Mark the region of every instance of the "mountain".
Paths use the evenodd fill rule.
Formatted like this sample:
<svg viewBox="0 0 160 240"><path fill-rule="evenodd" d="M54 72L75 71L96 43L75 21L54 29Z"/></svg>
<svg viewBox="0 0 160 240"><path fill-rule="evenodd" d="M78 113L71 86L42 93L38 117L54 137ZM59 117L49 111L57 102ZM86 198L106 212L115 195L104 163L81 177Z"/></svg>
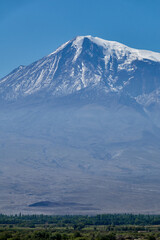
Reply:
<svg viewBox="0 0 160 240"><path fill-rule="evenodd" d="M90 36L79 36L61 46L51 54L27 66L20 66L5 77L0 80L0 174L0 212L9 214L14 213L79 214L114 213L126 212L141 213L160 213L160 196L159 192L160 178L160 104L160 54L149 51L133 49L117 42L113 42Z"/></svg>
<svg viewBox="0 0 160 240"><path fill-rule="evenodd" d="M27 66L20 66L5 77L0 80L0 93L2 98L9 100L30 96L37 94L45 96L64 96L77 93L83 90L89 90L96 89L96 91L100 90L106 93L113 93L126 94L133 98L139 103L144 104L144 99L149 105L153 100L153 94L154 96L154 102L159 99L160 83L159 77L160 75L160 53L156 53L149 51L133 49L117 42L113 42L90 36L79 36L59 47L56 51L45 57Z"/></svg>

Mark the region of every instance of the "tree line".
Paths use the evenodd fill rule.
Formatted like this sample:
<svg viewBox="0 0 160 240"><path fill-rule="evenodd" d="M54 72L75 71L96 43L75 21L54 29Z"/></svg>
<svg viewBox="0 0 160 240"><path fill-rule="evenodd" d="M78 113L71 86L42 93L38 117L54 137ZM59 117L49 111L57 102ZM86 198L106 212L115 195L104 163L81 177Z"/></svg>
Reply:
<svg viewBox="0 0 160 240"><path fill-rule="evenodd" d="M112 225L116 226L119 225L137 225L141 226L150 225L160 225L160 215L144 215L140 214L136 215L132 214L103 214L94 216L90 216L72 215L74 216L68 215L62 216L46 215L40 214L42 215L22 215L24 214L8 215L0 214L0 224L18 224L22 226L31 226L37 224L54 224L58 226L67 226L65 225L73 226L73 228L76 228L76 226L82 227L82 228L87 225Z"/></svg>

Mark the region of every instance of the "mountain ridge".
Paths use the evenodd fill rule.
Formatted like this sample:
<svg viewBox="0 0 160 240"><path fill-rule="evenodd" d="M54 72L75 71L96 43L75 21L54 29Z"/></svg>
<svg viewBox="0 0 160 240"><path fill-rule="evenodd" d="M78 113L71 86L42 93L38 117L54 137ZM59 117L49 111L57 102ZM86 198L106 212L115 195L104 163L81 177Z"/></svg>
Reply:
<svg viewBox="0 0 160 240"><path fill-rule="evenodd" d="M37 92L45 92L53 97L69 95L85 88L91 88L103 89L106 94L110 92L125 93L136 99L142 99L140 96L148 94L148 96L160 87L159 75L160 73L160 53L130 48L120 43L105 40L87 35L89 36L79 36L65 43L52 53L33 63L27 66L20 66L12 71L12 72L0 80L0 93L2 99L11 100L24 97L35 94ZM148 78L152 75L151 79Z"/></svg>

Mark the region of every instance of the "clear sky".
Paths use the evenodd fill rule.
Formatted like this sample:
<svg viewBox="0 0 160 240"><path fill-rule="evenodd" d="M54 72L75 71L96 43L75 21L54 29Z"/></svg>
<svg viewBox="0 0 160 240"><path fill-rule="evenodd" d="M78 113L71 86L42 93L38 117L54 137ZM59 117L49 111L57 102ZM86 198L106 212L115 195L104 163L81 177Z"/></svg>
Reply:
<svg viewBox="0 0 160 240"><path fill-rule="evenodd" d="M160 52L160 0L0 0L0 78L4 76L20 65L27 65L54 51L59 46L63 43L73 38L78 35L88 35L97 36L107 40L114 40L135 48L145 49Z"/></svg>

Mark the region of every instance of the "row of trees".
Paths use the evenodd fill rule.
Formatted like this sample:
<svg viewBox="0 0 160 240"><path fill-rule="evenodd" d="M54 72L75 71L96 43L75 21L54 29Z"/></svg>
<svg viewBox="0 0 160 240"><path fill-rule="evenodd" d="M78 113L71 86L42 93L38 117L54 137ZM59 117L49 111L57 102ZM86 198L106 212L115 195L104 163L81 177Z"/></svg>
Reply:
<svg viewBox="0 0 160 240"><path fill-rule="evenodd" d="M23 215L21 214L17 215L13 215L7 216L9 215L0 214L0 224L21 224L21 226L25 225L26 226L31 226L35 224L54 224L58 226L64 226L69 225L75 227L73 228L77 228L78 226L82 228L87 225L115 225L113 226L122 225L137 225L141 226L150 225L160 225L160 215L144 215L138 214L140 215L126 214L107 214L92 216L77 216L79 215L73 216L68 215L66 216L61 216L39 215Z"/></svg>

